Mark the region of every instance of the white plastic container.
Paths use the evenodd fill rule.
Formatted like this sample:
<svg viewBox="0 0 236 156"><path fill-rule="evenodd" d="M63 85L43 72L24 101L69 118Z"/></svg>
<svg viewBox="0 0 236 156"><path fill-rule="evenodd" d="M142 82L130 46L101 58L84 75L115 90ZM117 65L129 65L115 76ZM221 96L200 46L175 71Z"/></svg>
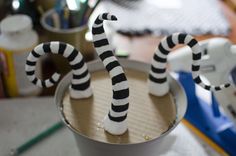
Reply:
<svg viewBox="0 0 236 156"><path fill-rule="evenodd" d="M4 56L3 60L5 60L5 68L4 72L5 84L7 92L10 97L23 96L36 95L40 93L41 89L30 83L27 78L25 72L25 64L26 58L31 50L38 44L38 36L36 32L32 28L32 22L30 17L26 15L12 15L14 16L9 16L3 19L0 24L1 33L0 38L0 53ZM41 75L41 70L37 69L38 75ZM36 68L41 68L38 64Z"/></svg>

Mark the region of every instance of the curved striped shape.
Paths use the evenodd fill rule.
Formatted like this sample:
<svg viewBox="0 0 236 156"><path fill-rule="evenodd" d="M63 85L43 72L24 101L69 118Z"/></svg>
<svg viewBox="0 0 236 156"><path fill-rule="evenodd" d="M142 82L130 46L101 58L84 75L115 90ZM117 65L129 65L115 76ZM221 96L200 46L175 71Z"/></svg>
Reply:
<svg viewBox="0 0 236 156"><path fill-rule="evenodd" d="M43 81L36 77L35 74L36 63L40 57L41 56L47 53L57 54L61 55L66 58L67 58L72 69L73 76L72 81L70 87L70 96L73 98L86 98L91 96L92 95L92 91L90 85L90 75L88 71L86 63L84 61L83 57L80 52L77 51L72 45L61 42L46 42L48 43L44 43L40 44L33 49L28 56L26 62L25 68L26 74L29 80L34 84L40 87L47 88L53 86L59 79L61 74L55 73L48 79Z"/></svg>
<svg viewBox="0 0 236 156"><path fill-rule="evenodd" d="M94 47L95 47L97 53L102 61L110 76L112 81L112 86L113 96L111 106L108 115L105 117L104 122L104 126L105 130L112 134L117 135L123 134L127 129L127 121L126 121L129 104L128 98L129 96L129 89L127 79L124 73L123 69L120 64L116 58L113 54L113 51L107 39L103 26L103 21L106 20L114 21L118 19L113 15L107 14L109 13L103 13L105 14L100 14L96 19L93 25L92 30Z"/></svg>
<svg viewBox="0 0 236 156"><path fill-rule="evenodd" d="M161 40L155 53L151 64L151 68L148 81L149 91L152 95L162 96L169 92L169 86L167 80L166 66L167 64L167 56L172 48L173 48L178 44L182 44L187 45L191 48L192 52L192 75L195 82L195 83L199 85L207 90L216 91L229 87L230 85L229 83L220 85L221 86L216 86L205 84L202 80L199 75L200 73L200 63L202 50L198 43L198 41L190 35L187 34L175 33Z"/></svg>

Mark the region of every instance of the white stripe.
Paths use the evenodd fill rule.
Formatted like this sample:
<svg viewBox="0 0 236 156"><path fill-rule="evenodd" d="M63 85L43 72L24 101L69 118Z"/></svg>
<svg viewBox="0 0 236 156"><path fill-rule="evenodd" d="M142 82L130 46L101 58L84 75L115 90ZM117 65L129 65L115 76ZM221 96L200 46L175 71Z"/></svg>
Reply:
<svg viewBox="0 0 236 156"><path fill-rule="evenodd" d="M170 51L172 49L168 46L167 42L167 38L163 39L165 40L162 40L160 44L162 44L162 46L165 50Z"/></svg>
<svg viewBox="0 0 236 156"><path fill-rule="evenodd" d="M97 54L100 55L104 52L109 50L112 51L112 47L109 45L104 45L106 46L98 47L96 48Z"/></svg>
<svg viewBox="0 0 236 156"><path fill-rule="evenodd" d="M27 60L35 62L39 59L35 57L34 57L31 52L30 53L27 58Z"/></svg>
<svg viewBox="0 0 236 156"><path fill-rule="evenodd" d="M178 33L176 33L172 35L172 40L175 45L179 44L178 36L181 34Z"/></svg>
<svg viewBox="0 0 236 156"><path fill-rule="evenodd" d="M158 68L162 68L160 69L166 68L167 64L165 63L158 62L154 60L152 62L153 67Z"/></svg>
<svg viewBox="0 0 236 156"><path fill-rule="evenodd" d="M71 83L72 81L72 84L80 84L86 82L90 79L90 75L88 73L86 76L80 79L72 79Z"/></svg>
<svg viewBox="0 0 236 156"><path fill-rule="evenodd" d="M38 79L36 83L36 84L38 87L42 87L42 81Z"/></svg>
<svg viewBox="0 0 236 156"><path fill-rule="evenodd" d="M68 63L71 65L74 65L80 62L79 59L79 57L77 55L74 60Z"/></svg>
<svg viewBox="0 0 236 156"><path fill-rule="evenodd" d="M201 53L202 55L202 50L200 46L198 45L200 44L196 44L191 48L193 53L196 54Z"/></svg>
<svg viewBox="0 0 236 156"><path fill-rule="evenodd" d="M27 75L27 78L30 79L28 80L32 82L35 78L35 75Z"/></svg>
<svg viewBox="0 0 236 156"><path fill-rule="evenodd" d="M194 38L192 36L188 35L187 35L184 41L184 42L186 45Z"/></svg>
<svg viewBox="0 0 236 156"><path fill-rule="evenodd" d="M196 66L199 65L200 65L200 60L192 60L192 64Z"/></svg>
<svg viewBox="0 0 236 156"><path fill-rule="evenodd" d="M193 79L194 79L199 76L200 72L199 71L196 71L192 72L192 75Z"/></svg>
<svg viewBox="0 0 236 156"><path fill-rule="evenodd" d="M164 54L160 52L159 48L157 48L155 54L162 58L167 58L167 55Z"/></svg>
<svg viewBox="0 0 236 156"><path fill-rule="evenodd" d="M96 28L101 27L103 26L103 22L99 24L94 23L92 27L92 28Z"/></svg>
<svg viewBox="0 0 236 156"><path fill-rule="evenodd" d="M54 73L51 78L55 81L57 82L59 79L61 75L58 73Z"/></svg>
<svg viewBox="0 0 236 156"><path fill-rule="evenodd" d="M129 88L128 81L123 81L121 82L116 84L112 86L112 90L116 91L120 90L127 89Z"/></svg>
<svg viewBox="0 0 236 156"><path fill-rule="evenodd" d="M106 34L104 33L100 34L94 34L93 37L93 42L98 41L103 39L107 39Z"/></svg>
<svg viewBox="0 0 236 156"><path fill-rule="evenodd" d="M127 110L122 112L114 112L114 111L110 109L110 115L113 117L121 117L126 115L127 114Z"/></svg>
<svg viewBox="0 0 236 156"><path fill-rule="evenodd" d="M51 42L50 47L51 50L53 54L58 54L59 50L59 42Z"/></svg>
<svg viewBox="0 0 236 156"><path fill-rule="evenodd" d="M71 53L74 49L74 47L68 44L67 44L66 48L64 52L63 56L67 58Z"/></svg>
<svg viewBox="0 0 236 156"><path fill-rule="evenodd" d="M41 56L45 54L45 53L43 49L43 43L40 44L34 48L34 51Z"/></svg>
<svg viewBox="0 0 236 156"><path fill-rule="evenodd" d="M81 53L79 52L74 59L75 60L70 61L69 63L70 65L74 65L82 61L83 57Z"/></svg>
<svg viewBox="0 0 236 156"><path fill-rule="evenodd" d="M224 84L222 84L219 86L221 89L225 88Z"/></svg>
<svg viewBox="0 0 236 156"><path fill-rule="evenodd" d="M167 73L165 72L161 74L154 73L153 71L150 71L150 73L153 77L158 78L166 78L167 77Z"/></svg>
<svg viewBox="0 0 236 156"><path fill-rule="evenodd" d="M128 96L127 98L121 99L112 99L112 101L113 105L118 106L123 105L128 103L129 101Z"/></svg>
<svg viewBox="0 0 236 156"><path fill-rule="evenodd" d="M109 57L103 60L104 67L105 66L106 66L110 63L114 61L118 61L117 60L114 56L110 56L112 57Z"/></svg>
<svg viewBox="0 0 236 156"><path fill-rule="evenodd" d="M113 77L122 73L124 73L124 72L121 66L116 66L118 67L113 68L109 73L111 77Z"/></svg>
<svg viewBox="0 0 236 156"><path fill-rule="evenodd" d="M79 75L86 71L87 69L87 67L85 63L84 66L82 68L74 70L72 70L73 74L78 75Z"/></svg>
<svg viewBox="0 0 236 156"><path fill-rule="evenodd" d="M25 67L25 71L33 71L34 70L35 72L35 66L30 66L26 64Z"/></svg>
<svg viewBox="0 0 236 156"><path fill-rule="evenodd" d="M92 95L92 92L91 87L89 87L85 90L81 91L79 90L75 90L71 88L71 84L69 88L69 89L71 97L77 98L81 98L88 97Z"/></svg>
<svg viewBox="0 0 236 156"><path fill-rule="evenodd" d="M197 84L203 88L206 86L205 84L201 82L202 83Z"/></svg>
<svg viewBox="0 0 236 156"><path fill-rule="evenodd" d="M45 82L45 84L47 88L53 86L54 84L53 83L49 81L49 80L48 78Z"/></svg>
<svg viewBox="0 0 236 156"><path fill-rule="evenodd" d="M111 14L108 14L107 17L110 21L112 16Z"/></svg>
<svg viewBox="0 0 236 156"><path fill-rule="evenodd" d="M35 60L37 60L33 62L37 62L38 58L35 57L31 54L33 53L29 53L32 55L28 55L27 60L31 61Z"/></svg>
<svg viewBox="0 0 236 156"><path fill-rule="evenodd" d="M100 14L98 17L99 20L103 21L102 15L104 14Z"/></svg>

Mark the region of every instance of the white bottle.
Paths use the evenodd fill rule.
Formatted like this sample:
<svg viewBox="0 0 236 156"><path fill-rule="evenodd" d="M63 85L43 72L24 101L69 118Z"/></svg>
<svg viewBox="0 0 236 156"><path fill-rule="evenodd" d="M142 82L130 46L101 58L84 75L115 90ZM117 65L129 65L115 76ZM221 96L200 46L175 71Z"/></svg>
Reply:
<svg viewBox="0 0 236 156"><path fill-rule="evenodd" d="M10 97L23 96L36 95L40 93L41 89L30 83L26 76L25 71L25 62L27 57L29 53L38 43L38 36L36 32L32 28L32 21L30 17L26 15L14 15L5 18L1 21L0 26L1 31L0 40L0 54L6 58L2 59L5 60L5 68L4 73L5 85L7 92ZM40 76L41 72L40 65L37 64L37 75Z"/></svg>

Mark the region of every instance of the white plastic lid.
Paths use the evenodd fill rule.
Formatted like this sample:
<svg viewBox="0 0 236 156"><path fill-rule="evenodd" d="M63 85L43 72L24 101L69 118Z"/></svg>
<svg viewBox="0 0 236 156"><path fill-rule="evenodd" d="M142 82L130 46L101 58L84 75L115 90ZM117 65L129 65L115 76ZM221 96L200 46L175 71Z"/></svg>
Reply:
<svg viewBox="0 0 236 156"><path fill-rule="evenodd" d="M2 33L15 33L23 31L32 29L32 21L30 17L26 15L18 14L19 15L15 15L9 16L3 19L0 24L0 28Z"/></svg>

